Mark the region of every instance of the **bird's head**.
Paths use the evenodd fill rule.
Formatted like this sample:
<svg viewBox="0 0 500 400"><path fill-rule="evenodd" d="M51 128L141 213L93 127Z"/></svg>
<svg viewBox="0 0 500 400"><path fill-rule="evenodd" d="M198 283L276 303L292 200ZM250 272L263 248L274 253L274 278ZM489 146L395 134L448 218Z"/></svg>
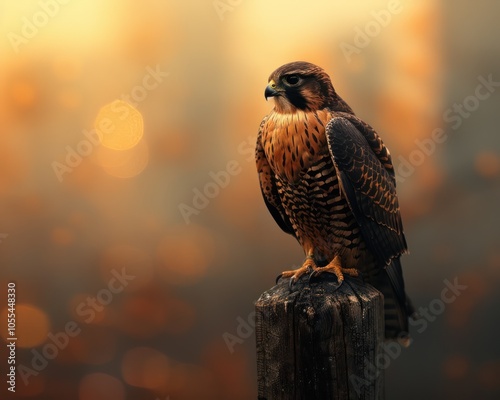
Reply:
<svg viewBox="0 0 500 400"><path fill-rule="evenodd" d="M283 65L274 71L269 78L268 85L265 90L265 98L273 97L275 102L275 111L282 113L293 113L298 110L311 111L327 108L338 111L353 112L350 108L336 93L334 89L329 76L323 69L313 64L301 61L297 61Z"/></svg>

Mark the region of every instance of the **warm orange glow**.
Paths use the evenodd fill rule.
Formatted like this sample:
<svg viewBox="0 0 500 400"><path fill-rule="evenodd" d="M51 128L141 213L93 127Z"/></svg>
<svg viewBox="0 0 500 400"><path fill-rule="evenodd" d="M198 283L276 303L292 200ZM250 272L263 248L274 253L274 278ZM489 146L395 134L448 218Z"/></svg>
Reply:
<svg viewBox="0 0 500 400"><path fill-rule="evenodd" d="M78 108L81 104L81 96L77 91L69 89L64 89L59 92L58 99L59 103L62 107L66 109L71 110Z"/></svg>
<svg viewBox="0 0 500 400"><path fill-rule="evenodd" d="M107 147L114 150L125 150L130 149L136 145L142 137L144 132L144 123L141 113L132 105L122 100L116 100L103 106L100 110L96 118L94 125L103 146Z"/></svg>
<svg viewBox="0 0 500 400"><path fill-rule="evenodd" d="M102 309L102 310L90 313L91 307L88 300L94 298L96 294L84 293L78 293L72 297L68 305L68 311L74 320L79 323L90 324L99 324L103 323L108 315L112 310L108 307Z"/></svg>
<svg viewBox="0 0 500 400"><path fill-rule="evenodd" d="M106 283L113 277L112 270L120 271L124 268L126 273L135 277L127 286L127 292L133 292L151 283L153 276L153 264L150 255L146 251L128 244L117 244L105 250L100 257L98 263L100 270L102 281Z"/></svg>
<svg viewBox="0 0 500 400"><path fill-rule="evenodd" d="M500 172L500 158L499 154L494 152L489 151L485 151L480 153L476 156L475 163L475 168L478 174L486 178L492 178L498 176Z"/></svg>
<svg viewBox="0 0 500 400"><path fill-rule="evenodd" d="M485 295L491 290L491 283L486 280L483 276L476 273L464 273L458 277L460 283L467 286L467 296L459 296L449 307L449 312L446 314L449 325L454 329L463 329L468 324Z"/></svg>
<svg viewBox="0 0 500 400"><path fill-rule="evenodd" d="M30 377L29 385L24 385L24 384L16 386L16 396L19 396L29 398L37 398L34 396L40 396L44 391L46 387L46 381L45 377L40 374L39 375Z"/></svg>
<svg viewBox="0 0 500 400"><path fill-rule="evenodd" d="M183 132L173 131L161 137L156 149L160 152L162 158L170 162L174 161L177 162L182 162L189 161L193 155L192 153L194 144L191 135L187 132Z"/></svg>
<svg viewBox="0 0 500 400"><path fill-rule="evenodd" d="M188 303L179 299L172 298L166 305L166 312L167 324L165 329L168 333L175 334L180 334L184 333L190 329L193 325L195 321L195 309Z"/></svg>
<svg viewBox="0 0 500 400"><path fill-rule="evenodd" d="M500 278L500 250L495 250L488 256L488 260L487 265L490 273L495 276Z"/></svg>
<svg viewBox="0 0 500 400"><path fill-rule="evenodd" d="M444 173L441 168L436 165L433 160L427 160L426 164L421 165L418 171L418 175L416 177L418 180L422 188L427 189L430 193L436 190L443 184L444 178Z"/></svg>
<svg viewBox="0 0 500 400"><path fill-rule="evenodd" d="M453 252L453 247L448 244L438 243L434 246L433 253L433 257L436 262L440 264L442 264L449 261L453 256L454 250Z"/></svg>
<svg viewBox="0 0 500 400"><path fill-rule="evenodd" d="M184 284L194 282L206 273L209 266L215 256L215 244L213 238L208 230L196 225L191 224L188 226L179 225L173 229L161 239L157 249L157 254L161 264L160 274L162 275L165 281L171 284Z"/></svg>
<svg viewBox="0 0 500 400"><path fill-rule="evenodd" d="M75 58L67 56L61 56L56 58L53 62L53 69L56 76L60 79L64 81L70 81L75 80L79 78L81 74L81 63Z"/></svg>
<svg viewBox="0 0 500 400"><path fill-rule="evenodd" d="M104 171L110 175L115 177L124 179L134 177L140 174L146 167L149 161L149 148L143 139L133 148L121 151L111 149L103 147L99 148L96 155Z"/></svg>
<svg viewBox="0 0 500 400"><path fill-rule="evenodd" d="M127 384L134 386L152 389L160 389L166 387L170 377L170 362L164 354L154 349L145 347L137 347L125 353L122 363L122 374L123 378Z"/></svg>
<svg viewBox="0 0 500 400"><path fill-rule="evenodd" d="M77 337L71 339L68 350L74 359L80 363L95 365L100 365L110 362L116 355L116 348L117 348L113 333L106 328L93 326L86 326Z"/></svg>
<svg viewBox="0 0 500 400"><path fill-rule="evenodd" d="M154 286L150 286L148 291L142 290L133 294L120 303L121 307L119 311L122 316L120 320L120 327L129 335L133 337L146 339L165 332L173 335L177 335L185 333L192 328L195 321L195 310L189 303L181 299L164 294L164 291Z"/></svg>
<svg viewBox="0 0 500 400"><path fill-rule="evenodd" d="M93 161L102 167L110 170L113 169L118 169L122 166L127 164L132 158L136 149L135 147L131 149L119 151L120 150L115 150L102 146L97 147L92 155Z"/></svg>
<svg viewBox="0 0 500 400"><path fill-rule="evenodd" d="M47 336L50 330L50 322L46 313L39 308L30 304L18 304L16 307L16 330L17 340L16 345L19 347L34 347L41 344L47 340ZM6 321L8 312L5 307L0 314L1 321ZM3 330L0 334L3 338L7 338L7 330Z"/></svg>
<svg viewBox="0 0 500 400"><path fill-rule="evenodd" d="M83 213L79 212L72 212L68 217L68 223L73 226L76 227L80 228L85 226L87 222L86 217Z"/></svg>
<svg viewBox="0 0 500 400"><path fill-rule="evenodd" d="M211 371L215 377L220 379L225 376L227 377L226 384L223 389L224 394L223 398L231 399L235 399L239 397L238 393L244 392L248 392L254 383L249 378L248 369L253 367L247 359L246 353L242 352L230 354L224 344L215 340L207 345L204 355L204 363L209 371Z"/></svg>
<svg viewBox="0 0 500 400"><path fill-rule="evenodd" d="M12 86L11 93L13 102L17 105L25 108L30 106L34 104L37 97L37 92L34 86L30 83L24 81L15 82Z"/></svg>
<svg viewBox="0 0 500 400"><path fill-rule="evenodd" d="M215 199L213 207L227 222L238 226L243 230L247 232L253 228L256 222L256 214L262 210L258 208L249 205L258 205L262 198L260 191L253 190L254 185L249 185L249 181L258 185L257 177L255 173L253 160L249 162L243 159L240 163L242 169L241 173L233 177L230 184L222 190L220 195ZM224 258L223 253L218 256Z"/></svg>
<svg viewBox="0 0 500 400"><path fill-rule="evenodd" d="M11 188L19 181L26 178L27 173L30 171L30 160L24 150L18 146L18 144L4 137L5 138L0 138L0 171L1 176L0 183L0 192L5 192Z"/></svg>
<svg viewBox="0 0 500 400"><path fill-rule="evenodd" d="M166 318L165 299L152 298L148 296L141 296L138 295L127 298L123 303L124 316L121 324L124 331L131 336L141 338L149 338L163 331L166 323Z"/></svg>
<svg viewBox="0 0 500 400"><path fill-rule="evenodd" d="M69 229L62 227L55 227L51 232L51 241L55 244L61 246L66 246L70 244L74 241L74 237L73 233Z"/></svg>
<svg viewBox="0 0 500 400"><path fill-rule="evenodd" d="M78 400L125 400L125 388L122 382L116 378L110 375L102 373L93 373L88 375L87 375L80 381L79 390L79 396Z"/></svg>

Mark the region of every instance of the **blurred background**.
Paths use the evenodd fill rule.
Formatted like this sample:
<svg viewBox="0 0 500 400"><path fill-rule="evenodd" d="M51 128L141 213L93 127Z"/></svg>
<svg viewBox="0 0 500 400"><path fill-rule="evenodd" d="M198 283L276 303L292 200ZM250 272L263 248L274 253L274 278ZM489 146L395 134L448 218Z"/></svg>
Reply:
<svg viewBox="0 0 500 400"><path fill-rule="evenodd" d="M430 308L425 329L413 327L414 343L386 369L387 399L500 399L499 293L500 269L500 138L499 131L500 83L499 2L492 0L352 1L348 2L264 0L143 1L117 0L0 0L0 328L2 377L7 370L7 283L17 283L17 387L14 395L1 383L1 398L103 400L256 399L255 336L251 325L254 300L273 285L276 274L303 261L300 246L278 228L262 202L252 153L259 123L272 106L262 96L270 73L285 62L304 59L326 68L338 92L362 118L376 128L391 150L398 174L398 190L410 253L403 260L407 289L417 307ZM446 304L441 297L447 280L467 287Z"/></svg>

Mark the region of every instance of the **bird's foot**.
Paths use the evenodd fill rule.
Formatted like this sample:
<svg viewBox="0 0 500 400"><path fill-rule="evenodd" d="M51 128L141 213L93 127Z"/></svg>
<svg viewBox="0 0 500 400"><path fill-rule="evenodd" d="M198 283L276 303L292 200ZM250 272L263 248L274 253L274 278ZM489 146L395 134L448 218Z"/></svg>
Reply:
<svg viewBox="0 0 500 400"><path fill-rule="evenodd" d="M359 276L358 270L354 268L343 268L341 265L341 261L339 256L335 256L333 260L329 264L324 267L314 267L309 279L316 277L325 272L333 273L337 278L340 285L344 280L344 274L355 277Z"/></svg>
<svg viewBox="0 0 500 400"><path fill-rule="evenodd" d="M313 271L318 268L313 260L312 256L307 256L302 266L296 270L284 271L277 277L276 282L281 278L290 278L289 287L292 288L293 284L297 282L302 276Z"/></svg>

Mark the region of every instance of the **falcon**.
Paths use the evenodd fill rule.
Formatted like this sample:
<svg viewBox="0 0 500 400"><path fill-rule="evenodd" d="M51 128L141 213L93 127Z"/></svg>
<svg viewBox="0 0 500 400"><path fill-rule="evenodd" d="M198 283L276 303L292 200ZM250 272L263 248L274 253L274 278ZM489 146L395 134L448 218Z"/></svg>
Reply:
<svg viewBox="0 0 500 400"><path fill-rule="evenodd" d="M305 260L300 268L282 273L278 278L290 278L290 287L305 274L311 277L326 273L334 274L341 285L345 275L362 277L384 294L385 332L387 338L408 338L408 317L413 311L405 292L400 257L407 249L396 191L395 173L389 151L375 130L355 115L351 108L336 92L327 73L321 68L311 63L298 61L283 65L270 74L264 97L274 99L274 108L261 122L256 145L256 161L261 189L266 206L281 229L296 238L304 250Z"/></svg>

